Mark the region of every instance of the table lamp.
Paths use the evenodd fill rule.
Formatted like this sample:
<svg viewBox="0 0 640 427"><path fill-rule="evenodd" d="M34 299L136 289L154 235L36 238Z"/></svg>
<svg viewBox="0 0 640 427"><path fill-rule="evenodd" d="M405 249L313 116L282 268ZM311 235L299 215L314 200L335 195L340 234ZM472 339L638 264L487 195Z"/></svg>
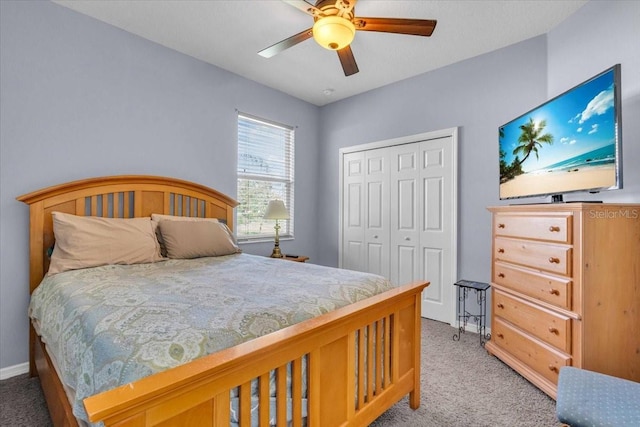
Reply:
<svg viewBox="0 0 640 427"><path fill-rule="evenodd" d="M289 214L282 200L271 200L268 204L265 215L264 214L264 219L275 219L275 245L271 255L271 257L276 258L282 258L283 256L280 250L279 245L279 232L280 226L278 222L280 220L285 220L289 219Z"/></svg>

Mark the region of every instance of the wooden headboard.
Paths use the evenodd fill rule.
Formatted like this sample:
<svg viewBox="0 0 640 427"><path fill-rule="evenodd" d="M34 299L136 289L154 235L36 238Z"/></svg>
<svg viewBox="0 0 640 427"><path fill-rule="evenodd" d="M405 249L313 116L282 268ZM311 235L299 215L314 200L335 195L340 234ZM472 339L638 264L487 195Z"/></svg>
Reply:
<svg viewBox="0 0 640 427"><path fill-rule="evenodd" d="M233 231L233 208L237 205L236 201L221 193L205 186L173 178L152 176L122 175L85 179L50 187L20 196L16 199L30 205L30 293L38 286L48 269L49 263L48 251L54 244L53 226L51 213L55 211L84 216L94 216L123 218L142 217L149 216L153 213L195 217L216 218L223 220Z"/></svg>

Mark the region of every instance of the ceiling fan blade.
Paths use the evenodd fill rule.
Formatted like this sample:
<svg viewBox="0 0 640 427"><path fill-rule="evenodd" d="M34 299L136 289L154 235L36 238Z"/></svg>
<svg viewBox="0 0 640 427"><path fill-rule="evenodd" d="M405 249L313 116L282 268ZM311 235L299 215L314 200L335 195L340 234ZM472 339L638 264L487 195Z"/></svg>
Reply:
<svg viewBox="0 0 640 427"><path fill-rule="evenodd" d="M436 26L437 20L413 19L387 18L373 18L357 17L352 20L357 30L382 32L403 34L423 36L431 36Z"/></svg>
<svg viewBox="0 0 640 427"><path fill-rule="evenodd" d="M266 58L272 57L279 53L304 41L312 37L313 33L311 28L308 29L288 38L281 41L258 52L258 54Z"/></svg>
<svg viewBox="0 0 640 427"><path fill-rule="evenodd" d="M337 51L340 60L345 76L349 76L359 72L359 70L355 60L355 58L351 49L350 46L347 46Z"/></svg>
<svg viewBox="0 0 640 427"><path fill-rule="evenodd" d="M312 16L322 16L323 12L319 9L303 0L281 0L292 6Z"/></svg>

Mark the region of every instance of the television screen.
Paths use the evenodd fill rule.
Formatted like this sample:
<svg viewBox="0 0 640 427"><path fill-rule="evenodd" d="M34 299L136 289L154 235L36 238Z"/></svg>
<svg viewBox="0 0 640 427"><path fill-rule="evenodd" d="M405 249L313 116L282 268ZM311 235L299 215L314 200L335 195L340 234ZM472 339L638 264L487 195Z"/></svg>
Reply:
<svg viewBox="0 0 640 427"><path fill-rule="evenodd" d="M562 194L577 191L596 191L622 188L621 171L621 150L620 65L618 64L511 121L499 127L500 185L499 194L500 199L553 195L555 201L562 201Z"/></svg>

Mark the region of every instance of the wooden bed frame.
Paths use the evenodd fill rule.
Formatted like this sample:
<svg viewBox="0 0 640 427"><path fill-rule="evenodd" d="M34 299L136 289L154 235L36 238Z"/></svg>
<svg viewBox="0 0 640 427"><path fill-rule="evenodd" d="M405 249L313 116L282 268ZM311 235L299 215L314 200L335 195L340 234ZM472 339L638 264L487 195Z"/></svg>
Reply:
<svg viewBox="0 0 640 427"><path fill-rule="evenodd" d="M307 397L307 426L365 426L407 394L411 408L416 409L420 402L420 318L421 292L429 282L406 285L239 345L85 399L85 407L92 422L102 421L108 426L230 426L230 390L237 388L240 403L239 426L249 426L251 422L251 381L258 379L259 408L269 408L269 374L276 371L276 408L277 425L286 425L287 391L291 397L292 426L302 425L303 399ZM237 204L233 199L204 186L173 178L127 175L82 180L43 189L17 198L30 206L30 293L36 288L49 268L47 252L54 242L51 212L57 211L75 214L111 217L144 217L156 213L224 219L233 230L233 209ZM78 426L70 404L44 345L32 326L30 330L30 374L39 376L54 426ZM268 425L269 410L259 410L260 426ZM307 361L307 389L304 397L302 359ZM287 387L286 368L291 368L291 387Z"/></svg>

